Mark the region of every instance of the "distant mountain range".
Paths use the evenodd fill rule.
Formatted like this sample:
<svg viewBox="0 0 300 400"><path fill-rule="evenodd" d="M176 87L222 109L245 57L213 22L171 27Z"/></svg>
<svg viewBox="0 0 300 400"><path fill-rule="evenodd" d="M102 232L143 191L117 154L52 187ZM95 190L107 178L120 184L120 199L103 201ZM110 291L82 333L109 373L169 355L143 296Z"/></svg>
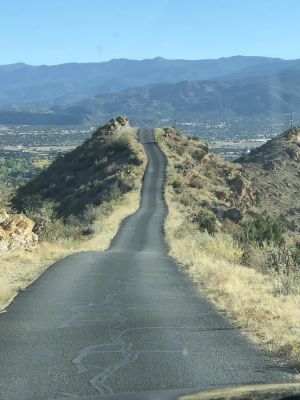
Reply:
<svg viewBox="0 0 300 400"><path fill-rule="evenodd" d="M135 121L139 122L152 121L158 121L164 118L175 119L195 120L195 118L203 118L211 116L227 117L244 116L251 117L259 115L287 113L291 111L300 111L300 71L292 71L288 73L284 72L268 78L248 78L231 81L185 81L177 83L156 84L127 89L121 92L99 95L94 98L85 99L68 106L53 108L53 111L63 114L71 114L77 117L81 116L82 120L93 122L105 119L118 114L125 114Z"/></svg>
<svg viewBox="0 0 300 400"><path fill-rule="evenodd" d="M114 92L132 87L155 83L172 83L187 80L212 80L238 75L242 77L260 74L261 69L264 73L277 71L300 62L262 57L250 57L237 56L212 60L168 60L160 57L152 59L140 60L117 59L106 62L94 63L72 63L50 66L43 65L39 66L33 66L20 63L9 65L0 66L0 108L13 106L20 107L48 107L53 105L70 103L84 97L97 95L103 93Z"/></svg>
<svg viewBox="0 0 300 400"><path fill-rule="evenodd" d="M100 63L80 64L73 63L54 66L32 66L20 63L0 67L0 123L63 124L94 123L121 114L126 114L134 121L141 123L157 121L166 118L189 118L213 114L227 116L250 116L274 113L283 113L300 110L300 60L285 60L272 58L236 56L214 60L168 60L161 58L142 61L122 59Z"/></svg>

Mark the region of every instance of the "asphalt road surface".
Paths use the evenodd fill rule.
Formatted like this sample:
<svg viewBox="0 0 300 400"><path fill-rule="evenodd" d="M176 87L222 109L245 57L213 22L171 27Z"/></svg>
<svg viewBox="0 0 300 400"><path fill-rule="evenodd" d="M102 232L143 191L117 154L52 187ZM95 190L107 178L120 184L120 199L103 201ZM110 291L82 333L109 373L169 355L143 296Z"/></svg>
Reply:
<svg viewBox="0 0 300 400"><path fill-rule="evenodd" d="M166 165L165 158L154 140L153 130L144 129L139 132L140 141L144 144L149 160L144 180L141 206L138 212L124 220L108 251L81 253L64 258L51 267L25 291L21 293L0 318L0 400L15 400L68 399L74 396L106 396L114 393L129 392L158 391L188 388L212 388L253 383L284 382L291 380L291 376L250 344L207 302L199 296L190 280L167 254L168 250L164 240L163 225L167 210L163 198L163 188Z"/></svg>

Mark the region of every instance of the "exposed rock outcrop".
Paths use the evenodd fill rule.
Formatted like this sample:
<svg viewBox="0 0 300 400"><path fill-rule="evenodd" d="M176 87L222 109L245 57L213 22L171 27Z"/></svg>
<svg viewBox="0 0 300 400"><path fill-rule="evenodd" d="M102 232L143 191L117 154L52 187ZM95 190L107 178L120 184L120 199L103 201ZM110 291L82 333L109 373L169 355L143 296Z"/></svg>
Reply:
<svg viewBox="0 0 300 400"><path fill-rule="evenodd" d="M32 220L23 215L19 214L9 214L4 210L0 210L0 254L7 251L22 248L30 247L38 241L38 237L34 232L33 234L34 223Z"/></svg>
<svg viewBox="0 0 300 400"><path fill-rule="evenodd" d="M130 131L132 128L129 123L128 117L124 116L119 116L117 117L112 119L106 124L97 129L93 135L93 138L100 138L104 136L110 135L114 135L118 136L119 134L123 133L125 129Z"/></svg>
<svg viewBox="0 0 300 400"><path fill-rule="evenodd" d="M228 183L232 190L236 196L239 203L244 204L248 203L248 201L251 205L255 205L255 200L253 192L253 190L249 181L242 176L240 172L236 173L237 172L232 172L228 177Z"/></svg>
<svg viewBox="0 0 300 400"><path fill-rule="evenodd" d="M117 117L112 119L108 122L107 126L109 130L113 130L117 129L122 126L125 126L129 124L129 121L127 117L125 116L119 116Z"/></svg>

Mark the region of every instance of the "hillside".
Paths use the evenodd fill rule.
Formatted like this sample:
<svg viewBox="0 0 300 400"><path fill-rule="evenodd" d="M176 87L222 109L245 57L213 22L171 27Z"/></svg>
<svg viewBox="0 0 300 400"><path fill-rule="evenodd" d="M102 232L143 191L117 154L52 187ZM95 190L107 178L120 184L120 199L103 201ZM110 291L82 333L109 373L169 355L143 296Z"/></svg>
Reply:
<svg viewBox="0 0 300 400"><path fill-rule="evenodd" d="M168 170L165 191L165 196L168 207L168 214L165 224L165 231L170 250L170 254L182 267L183 272L191 277L201 296L205 296L223 313L230 317L233 324L244 332L244 334L268 352L297 368L300 359L299 340L300 317L299 313L300 299L299 164L299 128L288 131L264 145L236 163L225 161L210 152L207 144L186 137L173 128L166 127L156 130L159 143L168 160Z"/></svg>
<svg viewBox="0 0 300 400"><path fill-rule="evenodd" d="M299 200L300 188L300 127L289 130L269 141L261 147L254 149L248 154L237 160L243 167L243 174L245 178L252 182L253 193L260 209L266 213L272 213L273 216L280 219L291 231L300 233L300 204Z"/></svg>
<svg viewBox="0 0 300 400"><path fill-rule="evenodd" d="M226 221L230 221L233 223L238 223L242 220L243 216L253 208L253 203L251 193L248 189L251 185L242 175L242 169L240 165L222 159L211 152L206 144L198 140L184 136L179 131L172 128L164 128L158 130L159 139L168 158L170 166L169 178L170 184L173 188L177 199L182 206L191 221L196 221L200 212L204 211L214 215L218 222L219 227Z"/></svg>
<svg viewBox="0 0 300 400"><path fill-rule="evenodd" d="M300 182L299 175L300 149L299 128L292 129L275 138L233 163L222 159L209 151L208 147L205 143L186 137L172 128L158 129L160 140L172 166L169 179L178 200L184 207L185 211L189 216L190 220L197 220L200 212L209 212L215 216L217 222L216 229L222 229L233 228L234 224L241 225L248 219L263 214L278 220L295 236L300 235L300 221L299 204Z"/></svg>
<svg viewBox="0 0 300 400"><path fill-rule="evenodd" d="M269 63L280 63L283 67L288 61L264 57L248 57L236 56L232 57L208 60L168 60L160 57L142 60L116 59L110 61L97 63L71 63L49 66L45 65L37 66L27 65L22 63L0 66L0 84L1 88L0 103L0 108L17 107L34 108L49 107L53 105L71 103L86 97L109 92L119 91L126 88L160 82L177 82L185 80L194 80L215 79L240 72L244 69Z"/></svg>
<svg viewBox="0 0 300 400"><path fill-rule="evenodd" d="M133 138L137 130L130 127L127 118L118 117L95 131L92 137L72 151L59 157L44 171L24 186L19 188L13 200L14 207L20 211L38 210L46 202L51 202L57 215L64 218L82 213L88 206L97 205L118 198L123 194L134 189L137 175L142 173L143 158L140 145Z"/></svg>

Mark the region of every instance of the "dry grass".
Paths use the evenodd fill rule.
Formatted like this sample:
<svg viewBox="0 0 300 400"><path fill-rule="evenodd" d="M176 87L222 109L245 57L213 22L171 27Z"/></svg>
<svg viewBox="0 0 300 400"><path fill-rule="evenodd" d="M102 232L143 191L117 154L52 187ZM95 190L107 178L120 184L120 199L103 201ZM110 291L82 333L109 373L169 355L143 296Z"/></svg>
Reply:
<svg viewBox="0 0 300 400"><path fill-rule="evenodd" d="M166 195L169 211L165 226L167 239L170 246L170 254L184 266L187 272L194 280L200 292L216 305L216 307L223 311L255 342L263 345L267 351L281 355L287 360L295 363L300 361L300 295L279 295L274 292L275 280L270 279L270 275L265 275L253 269L237 264L240 257L240 251L234 243L230 235L218 234L214 237L198 231L186 222L184 212L180 207L178 203L171 200L172 196L169 190Z"/></svg>
<svg viewBox="0 0 300 400"><path fill-rule="evenodd" d="M170 253L183 267L186 273L192 277L200 293L210 300L216 307L230 317L234 324L239 328L253 341L260 345L267 351L281 357L290 363L299 365L300 359L300 289L292 294L284 295L278 291L279 276L268 274L264 274L257 269L244 266L240 264L242 252L230 234L220 232L213 236L199 230L196 224L189 222L187 207L180 202L180 197L174 191L170 184L174 176L174 161L178 162L177 158L163 140L160 145L170 161L165 195L169 211L165 226L166 237L170 247Z"/></svg>
<svg viewBox="0 0 300 400"><path fill-rule="evenodd" d="M118 231L119 226L123 219L137 211L140 205L140 194L142 183L142 178L146 164L146 156L142 146L136 140L132 140L132 145L142 158L145 163L137 168L136 179L136 189L123 195L121 199L111 201L112 210L108 216L104 218L100 215L99 219L94 221L93 228L94 232L93 236L88 239L77 240L71 239L66 239L48 243L44 242L39 243L34 247L28 250L23 249L8 253L0 259L0 311L3 311L21 290L23 290L36 279L51 265L56 261L68 255L84 251L101 251L106 250L109 246L111 241Z"/></svg>

